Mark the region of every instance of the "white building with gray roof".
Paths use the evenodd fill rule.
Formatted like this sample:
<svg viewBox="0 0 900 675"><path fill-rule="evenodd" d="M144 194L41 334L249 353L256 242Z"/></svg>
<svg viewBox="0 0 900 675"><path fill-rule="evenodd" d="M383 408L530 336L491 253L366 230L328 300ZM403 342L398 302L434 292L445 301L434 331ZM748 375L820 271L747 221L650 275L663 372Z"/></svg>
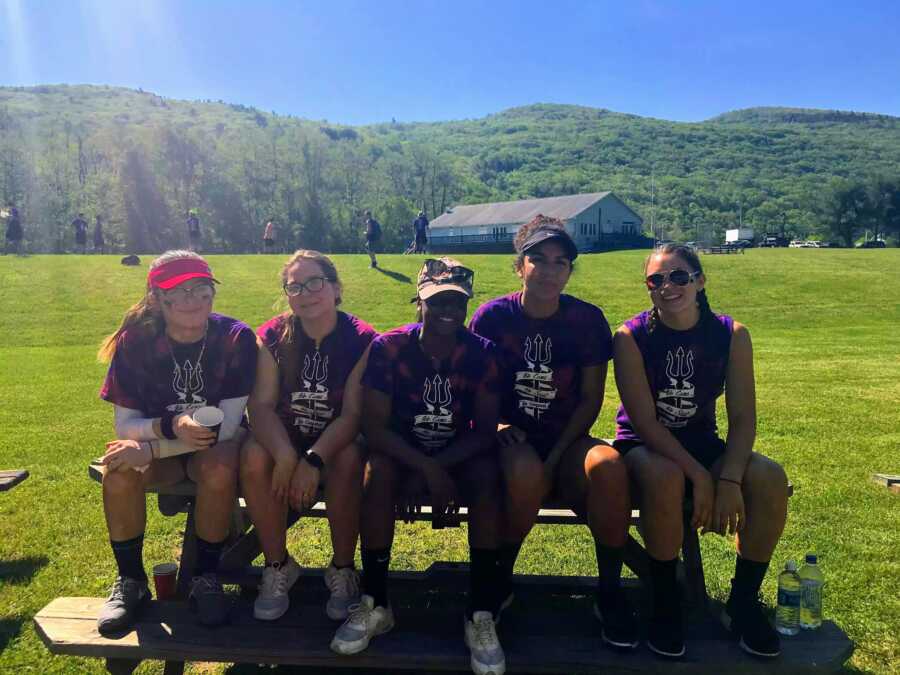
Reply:
<svg viewBox="0 0 900 675"><path fill-rule="evenodd" d="M562 220L580 251L590 251L650 247L653 242L642 233L643 219L611 191L545 198L456 206L430 222L429 250L437 252L467 251L478 252L505 252L511 250L513 238L518 228L540 214Z"/></svg>

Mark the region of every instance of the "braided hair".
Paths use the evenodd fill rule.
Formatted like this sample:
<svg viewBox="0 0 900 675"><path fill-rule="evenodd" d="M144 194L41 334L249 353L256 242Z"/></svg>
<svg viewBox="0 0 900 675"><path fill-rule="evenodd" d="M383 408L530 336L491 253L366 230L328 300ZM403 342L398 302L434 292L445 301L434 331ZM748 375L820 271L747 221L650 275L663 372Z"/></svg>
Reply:
<svg viewBox="0 0 900 675"><path fill-rule="evenodd" d="M646 259L644 265L645 274L651 258L656 255L674 255L681 258L696 272L703 274L703 270L699 257L693 248L678 243L670 243L655 249ZM715 316L710 307L705 288L697 292L697 303L700 314L699 324L704 325ZM648 319L648 333L652 335L660 320L658 307L654 303Z"/></svg>

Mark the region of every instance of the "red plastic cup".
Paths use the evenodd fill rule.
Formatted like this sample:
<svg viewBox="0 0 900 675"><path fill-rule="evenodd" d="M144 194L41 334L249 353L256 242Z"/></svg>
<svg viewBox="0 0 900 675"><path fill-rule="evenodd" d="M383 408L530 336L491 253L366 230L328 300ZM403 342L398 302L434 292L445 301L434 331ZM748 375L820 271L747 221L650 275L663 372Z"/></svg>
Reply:
<svg viewBox="0 0 900 675"><path fill-rule="evenodd" d="M171 600L175 598L176 592L176 586L178 566L172 562L155 565L153 569L153 577L157 600Z"/></svg>

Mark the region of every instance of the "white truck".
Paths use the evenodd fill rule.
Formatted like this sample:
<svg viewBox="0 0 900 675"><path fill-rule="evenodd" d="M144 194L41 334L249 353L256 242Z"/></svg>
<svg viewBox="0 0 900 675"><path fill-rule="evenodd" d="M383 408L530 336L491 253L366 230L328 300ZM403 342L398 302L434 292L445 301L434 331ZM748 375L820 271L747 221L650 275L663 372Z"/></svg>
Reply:
<svg viewBox="0 0 900 675"><path fill-rule="evenodd" d="M751 243L754 237L754 232L753 228L747 227L742 227L740 228L730 229L726 230L725 242L728 244L735 244L739 241L744 240Z"/></svg>

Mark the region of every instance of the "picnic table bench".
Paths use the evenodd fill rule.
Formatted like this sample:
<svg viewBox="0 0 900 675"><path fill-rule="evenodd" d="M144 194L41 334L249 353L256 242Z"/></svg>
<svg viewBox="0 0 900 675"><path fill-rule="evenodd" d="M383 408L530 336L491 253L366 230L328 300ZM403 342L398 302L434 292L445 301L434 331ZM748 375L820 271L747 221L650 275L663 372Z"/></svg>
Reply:
<svg viewBox="0 0 900 675"><path fill-rule="evenodd" d="M0 473L0 492L8 491L26 479L29 475L28 471L24 470L2 470Z"/></svg>
<svg viewBox="0 0 900 675"><path fill-rule="evenodd" d="M249 567L261 551L255 532L246 520L241 500L235 505L232 530L220 566L220 579L244 589L233 608L230 624L212 630L198 625L184 600L196 549L192 502L195 493L193 483L186 481L156 491L162 513L188 512L178 581L179 599L166 602L152 601L133 629L123 636L103 637L96 631L96 620L104 598L57 598L34 616L36 630L51 653L105 658L110 673L131 673L142 659L165 660L167 675L181 674L186 661L270 664L294 664L317 672L323 668L375 668L388 672L400 670L468 670L468 655L461 638L461 621L468 584L468 564L437 562L423 572L391 572L392 603L399 620L398 629L375 640L366 652L350 657L333 655L328 646L338 624L327 619L322 609L328 592L321 580L322 570L306 570L292 592L291 611L275 622L259 622L252 618L252 603L261 568ZM832 672L852 654L853 644L835 624L826 621L820 630L785 639L779 660L760 662L744 654L715 619L721 604L707 598L697 532L686 527L681 575L686 588L686 608L694 614L687 626L689 647L687 659L676 662L662 661L643 649L624 654L603 648L590 610L596 578L516 574L516 604L505 613L500 631L510 673L597 673L611 669L625 672L708 673ZM570 510L550 503L539 513L538 524L573 524L585 522ZM626 563L641 579L647 576L647 553L631 535L626 548ZM625 579L626 590L644 616L648 612L637 580ZM302 515L309 517L325 517L325 506L321 501ZM88 472L94 480L102 480L102 468L92 465ZM416 520L431 520L430 509L426 505ZM639 512L632 512L632 523L639 524ZM468 517L461 508L460 521Z"/></svg>

